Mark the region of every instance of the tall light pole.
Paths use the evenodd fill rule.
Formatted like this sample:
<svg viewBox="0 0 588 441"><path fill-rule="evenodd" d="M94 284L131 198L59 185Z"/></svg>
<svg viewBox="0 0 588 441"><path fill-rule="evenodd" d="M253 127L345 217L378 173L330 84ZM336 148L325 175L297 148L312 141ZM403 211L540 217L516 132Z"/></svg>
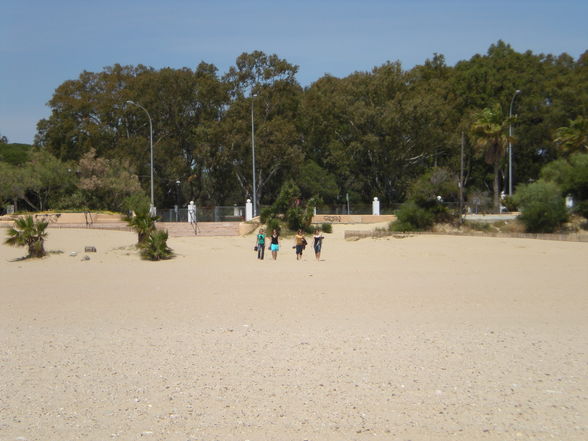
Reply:
<svg viewBox="0 0 588 441"><path fill-rule="evenodd" d="M131 100L125 102L128 104L134 105L142 109L147 115L149 120L150 136L150 198L150 214L154 217L156 213L156 209L154 203L154 172L153 149L153 136L152 121L149 112L141 105Z"/></svg>
<svg viewBox="0 0 588 441"><path fill-rule="evenodd" d="M252 147L252 174L253 196L253 217L256 217L257 208L256 187L256 177L255 154L255 135L254 118L253 107L254 99L257 95L252 93L251 100L251 125Z"/></svg>
<svg viewBox="0 0 588 441"><path fill-rule="evenodd" d="M516 90L513 95L511 100L509 114L509 141L508 152L509 174L509 196L512 196L512 114L514 101L517 95L521 94L521 90Z"/></svg>

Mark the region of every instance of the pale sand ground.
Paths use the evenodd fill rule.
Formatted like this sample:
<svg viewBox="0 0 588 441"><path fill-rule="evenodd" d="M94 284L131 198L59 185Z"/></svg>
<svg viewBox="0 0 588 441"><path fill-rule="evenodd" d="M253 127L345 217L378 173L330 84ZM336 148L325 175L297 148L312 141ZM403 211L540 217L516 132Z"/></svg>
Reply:
<svg viewBox="0 0 588 441"><path fill-rule="evenodd" d="M131 247L136 236L125 232L82 230L51 230L46 248L65 252L39 261L13 261L25 251L0 245L0 440L7 440L253 440L588 440L588 244L510 239L427 236L343 241L342 231L357 226L340 226L325 239L323 261L317 263L310 251L297 263L289 240L276 260L256 261L252 238L179 238L168 241L179 257L169 262L142 262ZM86 244L98 247L89 261L81 261Z"/></svg>

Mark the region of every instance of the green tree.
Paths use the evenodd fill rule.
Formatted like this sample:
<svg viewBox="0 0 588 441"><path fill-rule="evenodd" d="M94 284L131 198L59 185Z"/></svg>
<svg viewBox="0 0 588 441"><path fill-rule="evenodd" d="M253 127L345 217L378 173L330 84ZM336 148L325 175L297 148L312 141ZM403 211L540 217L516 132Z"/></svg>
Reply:
<svg viewBox="0 0 588 441"><path fill-rule="evenodd" d="M142 192L137 176L131 172L132 168L127 160L122 162L113 161L103 158L97 158L95 151L92 149L80 159L78 166L79 181L78 186L83 204L89 209L103 209L121 211L125 210L124 203L125 199L133 194Z"/></svg>
<svg viewBox="0 0 588 441"><path fill-rule="evenodd" d="M296 181L299 185L302 197L308 198L316 195L320 196L323 201L331 203L335 201L339 193L339 189L337 185L336 177L312 160L308 160L300 170L299 174L296 177Z"/></svg>
<svg viewBox="0 0 588 441"><path fill-rule="evenodd" d="M46 255L44 247L44 242L47 236L47 232L45 231L48 225L48 222L34 220L32 216L20 217L16 219L13 226L8 231L8 237L5 241L5 244L13 246L26 246L28 249L28 257L35 258L40 258Z"/></svg>
<svg viewBox="0 0 588 441"><path fill-rule="evenodd" d="M77 178L73 169L75 165L62 162L49 153L43 150L32 152L29 163L28 162L25 169L28 176L28 180L29 184L27 190L30 197L36 201L36 208L40 210L45 210L49 208L55 208L66 195L74 191Z"/></svg>
<svg viewBox="0 0 588 441"><path fill-rule="evenodd" d="M507 132L509 122L509 118L503 115L500 105L496 104L492 107L488 107L477 113L471 128L474 143L480 155L484 157L485 162L493 167L493 183L492 187L493 191L493 202L495 210L499 212L500 206L500 168L504 159L505 152L508 145L509 139Z"/></svg>
<svg viewBox="0 0 588 441"><path fill-rule="evenodd" d="M555 133L555 142L564 154L568 155L575 152L584 153L588 152L588 118L580 116L574 120L570 121L568 126L558 128Z"/></svg>
<svg viewBox="0 0 588 441"><path fill-rule="evenodd" d="M262 201L267 190L269 202L275 197L282 183L301 166L304 158L301 148L301 139L297 124L298 108L302 93L302 89L295 79L298 67L274 55L267 55L259 51L244 53L237 58L235 66L231 67L223 79L228 84L232 101L223 121L224 145L227 150L229 160L238 182L244 193L253 196L251 119L252 115L255 128L255 148L256 194L258 201Z"/></svg>
<svg viewBox="0 0 588 441"><path fill-rule="evenodd" d="M21 165L27 162L29 159L32 147L31 145L26 144L4 143L0 143L0 162L4 162L8 163L12 165Z"/></svg>

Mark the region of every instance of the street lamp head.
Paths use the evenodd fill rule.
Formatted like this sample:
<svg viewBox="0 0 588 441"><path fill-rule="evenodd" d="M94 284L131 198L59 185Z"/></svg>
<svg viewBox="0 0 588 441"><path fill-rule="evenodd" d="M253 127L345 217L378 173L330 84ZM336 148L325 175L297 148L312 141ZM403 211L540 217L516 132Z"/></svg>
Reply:
<svg viewBox="0 0 588 441"><path fill-rule="evenodd" d="M135 105L136 103L134 101L128 100L127 99L126 104L130 104Z"/></svg>
<svg viewBox="0 0 588 441"><path fill-rule="evenodd" d="M515 94L520 94L521 92L522 91L517 89L515 92Z"/></svg>

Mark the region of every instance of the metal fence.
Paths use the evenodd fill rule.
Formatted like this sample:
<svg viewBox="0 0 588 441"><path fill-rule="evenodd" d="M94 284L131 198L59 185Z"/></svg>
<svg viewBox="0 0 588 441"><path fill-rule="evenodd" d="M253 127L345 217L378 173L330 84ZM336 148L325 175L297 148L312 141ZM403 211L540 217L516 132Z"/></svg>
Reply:
<svg viewBox="0 0 588 441"><path fill-rule="evenodd" d="M196 220L199 222L240 222L245 220L245 206L216 206L206 207L196 206ZM162 222L188 222L188 209L186 208L172 209L158 209L157 214Z"/></svg>
<svg viewBox="0 0 588 441"><path fill-rule="evenodd" d="M373 210L372 204L358 203L356 204L349 204L349 206L345 204L340 205L324 206L317 207L316 213L324 215L336 215L359 214L363 215L372 214ZM380 205L380 214L394 214L394 211L398 209L401 204Z"/></svg>
<svg viewBox="0 0 588 441"><path fill-rule="evenodd" d="M245 221L245 206L196 206L196 216L198 222L238 222ZM316 208L316 214L323 215L345 215L350 214L363 215L372 214L372 204L360 203L350 203L349 205L345 204L335 205L323 205ZM188 222L188 208L179 208L177 209L158 209L157 213L162 222ZM403 204L400 203L393 203L380 206L380 214L394 214L397 209ZM442 204L452 209L457 209L459 204L451 202L447 203ZM261 206L259 212L261 212L267 206Z"/></svg>

